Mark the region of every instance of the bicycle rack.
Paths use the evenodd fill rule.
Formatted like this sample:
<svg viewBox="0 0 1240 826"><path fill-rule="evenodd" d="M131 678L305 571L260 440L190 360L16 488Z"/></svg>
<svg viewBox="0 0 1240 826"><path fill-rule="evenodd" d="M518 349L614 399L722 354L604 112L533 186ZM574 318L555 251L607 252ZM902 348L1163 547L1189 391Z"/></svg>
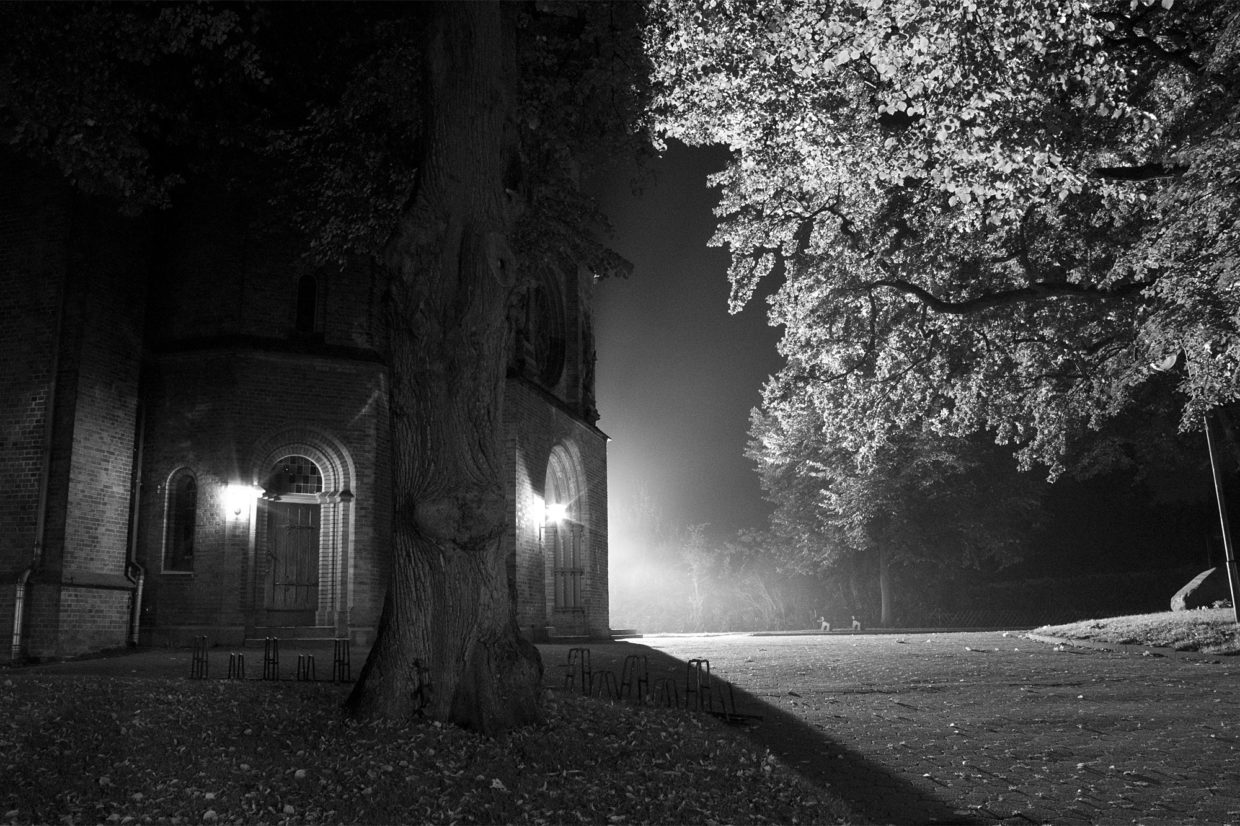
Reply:
<svg viewBox="0 0 1240 826"><path fill-rule="evenodd" d="M592 682L592 674L590 652L589 648L572 648L569 652L564 684L564 689L572 689L579 675L581 693L588 696L591 692Z"/></svg>
<svg viewBox="0 0 1240 826"><path fill-rule="evenodd" d="M209 665L207 637L204 635L194 637L193 651L191 661L190 679L206 679L209 674Z"/></svg>
<svg viewBox="0 0 1240 826"><path fill-rule="evenodd" d="M280 669L279 658L279 639L274 637L267 637L264 641L264 649L263 680L276 681L280 679L279 671Z"/></svg>
<svg viewBox="0 0 1240 826"><path fill-rule="evenodd" d="M711 675L709 659L692 659L687 662L685 700L685 708L700 711L711 711L713 707L713 694L711 688Z"/></svg>
<svg viewBox="0 0 1240 826"><path fill-rule="evenodd" d="M244 652L231 652L229 655L227 678L231 680L245 680L245 656Z"/></svg>
<svg viewBox="0 0 1240 826"><path fill-rule="evenodd" d="M648 658L644 655L628 655L623 662L619 687L617 697L628 697L635 700L639 704L645 704L649 691Z"/></svg>
<svg viewBox="0 0 1240 826"><path fill-rule="evenodd" d="M312 681L316 680L315 657L311 654L299 654L297 660L296 679L300 681Z"/></svg>
<svg viewBox="0 0 1240 826"><path fill-rule="evenodd" d="M341 638L333 640L333 664L332 681L337 682L352 682L349 638Z"/></svg>
<svg viewBox="0 0 1240 826"><path fill-rule="evenodd" d="M666 707L671 708L680 708L680 700L678 687L674 678L658 678L655 685L654 692L655 702L660 703Z"/></svg>
<svg viewBox="0 0 1240 826"><path fill-rule="evenodd" d="M596 697L604 695L613 700L620 700L620 692L614 672L610 670L600 670L591 674L591 695Z"/></svg>

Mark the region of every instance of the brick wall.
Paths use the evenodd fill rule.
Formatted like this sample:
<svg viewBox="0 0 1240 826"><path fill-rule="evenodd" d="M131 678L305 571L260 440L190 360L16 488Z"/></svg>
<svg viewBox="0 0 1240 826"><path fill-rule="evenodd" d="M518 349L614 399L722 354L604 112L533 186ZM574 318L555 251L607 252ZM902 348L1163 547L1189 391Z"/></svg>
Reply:
<svg viewBox="0 0 1240 826"><path fill-rule="evenodd" d="M139 402L144 410L143 461L139 474L138 558L148 571L142 617L147 640L179 641L210 628L221 643L255 628L261 576L259 504L238 517L225 510L220 496L228 483L260 484L283 439L293 452L325 451L323 461L336 464L354 499L322 504L323 529L348 547L332 586L342 596L337 624L363 641L374 631L389 574L390 451L385 370L375 357L378 310L375 272L365 265L330 271L309 269L287 242L258 234L260 205L201 191L184 194L177 208L148 226L115 218L55 182L0 159L6 195L0 214L0 364L0 465L10 488L0 507L0 640L11 635L15 583L32 558L45 464L48 482L42 563L26 592L26 645L33 656L60 656L125 644L133 586L126 576ZM589 285L579 271L566 279L566 369L553 395L521 379L509 380L507 408L511 531L506 539L523 627L605 635L607 631L605 436L580 419L587 332L580 319ZM541 496L552 449L575 444L586 498L589 557L584 611L557 617L548 609L548 567L541 556ZM194 569L190 573L163 572L166 481L178 467L191 468L198 482ZM320 279L319 333L308 338L292 335L298 278L308 271Z"/></svg>
<svg viewBox="0 0 1240 826"><path fill-rule="evenodd" d="M265 622L261 613L264 548L260 522L266 509L261 502L238 518L224 507L223 490L228 483L263 485L272 462L289 454L308 455L337 480L354 494L352 504L322 503L323 537L339 526L339 553L348 548L344 576L332 586L322 570L319 588L339 587L348 607L350 629L361 638L374 631L386 582L388 511L386 457L387 401L384 368L376 363L226 348L164 354L156 360L146 394L147 414L140 524L140 553L149 575L142 624L154 640L186 637L175 629L213 628L218 640L237 639ZM168 478L182 466L194 472L199 485L193 572L165 572L162 567Z"/></svg>
<svg viewBox="0 0 1240 826"><path fill-rule="evenodd" d="M52 396L61 285L65 278L69 204L68 191L56 187L50 178L31 177L27 165L18 165L0 154L0 180L5 196L0 201L0 308L0 436L0 478L5 479L6 493L0 500L0 628L0 661L9 658L16 581L33 559L48 426L48 403Z"/></svg>
<svg viewBox="0 0 1240 826"><path fill-rule="evenodd" d="M514 527L505 539L507 552L512 556L519 623L524 632L536 636L543 627L552 626L556 634L606 637L609 633L607 547L606 436L568 411L563 403L524 379L509 379L505 399L506 452L511 482L508 505ZM548 464L554 447L570 443L574 445L581 464L577 470L585 499L578 505L586 517L586 547L588 552L584 586L584 612L560 612L551 608L551 562L545 558L541 532L543 495Z"/></svg>
<svg viewBox="0 0 1240 826"><path fill-rule="evenodd" d="M19 392L7 398L0 420L5 429L3 467L19 481L12 514L12 538L2 552L11 579L33 555L44 458L48 457L42 554L28 586L23 643L31 657L60 656L124 644L130 584L125 575L137 390L141 358L148 236L142 223L113 217L108 206L72 194L53 180L6 166L3 174L17 196L7 204L1 222L5 235L4 286L19 298L4 321L3 370Z"/></svg>
<svg viewBox="0 0 1240 826"><path fill-rule="evenodd" d="M376 275L371 265L362 263L345 268L314 266L301 258L304 250L292 237L275 235L261 200L199 189L184 192L165 226L166 272L152 297L152 340L158 347L172 342L231 336L256 337L289 342L298 340L294 333L299 277L312 273L319 281L319 335L310 337L308 342L373 350L377 345L378 296Z"/></svg>
<svg viewBox="0 0 1240 826"><path fill-rule="evenodd" d="M229 483L263 484L270 467L258 467L272 450L302 454L327 463L344 463L352 503L324 502L320 507L321 537L336 537L342 547L322 552L320 590L335 596L333 616L320 609L314 621L364 639L374 631L386 582L389 513L386 372L375 355L377 313L374 274L368 265L317 269L302 259L303 248L277 230L262 201L199 187L183 192L165 230L166 273L155 285L150 340L155 353L145 392L148 420L142 482L140 548L149 579L142 621L148 639L167 642L209 631L216 639L238 639L273 618L263 609L262 588L266 571L266 506L260 503L240 519L225 513L219 494ZM163 553L167 479L179 466L191 469L198 481L199 499L193 572L164 572ZM306 336L295 332L299 278L312 273L318 281L317 331Z"/></svg>
<svg viewBox="0 0 1240 826"><path fill-rule="evenodd" d="M56 604L57 618L54 626L31 625L28 636L28 653L34 657L63 656L125 645L132 585L126 576L139 377L143 353L142 340L149 241L144 224L112 216L106 208L79 200L73 211L59 352L45 544L42 566L32 579L33 591L48 591L47 604Z"/></svg>

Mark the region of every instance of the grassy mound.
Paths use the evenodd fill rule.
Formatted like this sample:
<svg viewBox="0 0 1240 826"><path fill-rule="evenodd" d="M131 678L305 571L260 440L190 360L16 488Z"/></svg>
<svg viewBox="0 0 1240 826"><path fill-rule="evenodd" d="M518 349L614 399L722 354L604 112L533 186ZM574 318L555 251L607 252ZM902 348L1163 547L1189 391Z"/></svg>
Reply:
<svg viewBox="0 0 1240 826"><path fill-rule="evenodd" d="M1164 612L1085 621L1036 629L1036 633L1064 638L1100 642L1174 648L1183 651L1196 651L1213 654L1240 654L1240 630L1231 607L1179 612Z"/></svg>

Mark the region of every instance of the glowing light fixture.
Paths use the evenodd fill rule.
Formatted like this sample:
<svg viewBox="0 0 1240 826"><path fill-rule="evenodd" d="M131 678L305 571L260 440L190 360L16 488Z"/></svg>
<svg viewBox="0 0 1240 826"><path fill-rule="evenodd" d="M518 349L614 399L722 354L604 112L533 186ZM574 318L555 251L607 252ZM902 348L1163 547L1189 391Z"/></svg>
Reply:
<svg viewBox="0 0 1240 826"><path fill-rule="evenodd" d="M568 506L564 503L550 503L545 506L545 515L547 523L557 523L562 521L567 518Z"/></svg>
<svg viewBox="0 0 1240 826"><path fill-rule="evenodd" d="M240 518L243 511L248 511L251 502L257 498L260 491L252 485L234 483L225 486L223 493L223 501L226 511L231 512L235 517Z"/></svg>

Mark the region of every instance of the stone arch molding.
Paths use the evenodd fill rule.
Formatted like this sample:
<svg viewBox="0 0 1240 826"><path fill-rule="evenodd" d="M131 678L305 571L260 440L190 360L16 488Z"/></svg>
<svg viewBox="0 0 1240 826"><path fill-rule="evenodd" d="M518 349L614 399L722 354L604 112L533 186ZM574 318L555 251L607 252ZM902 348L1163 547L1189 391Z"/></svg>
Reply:
<svg viewBox="0 0 1240 826"><path fill-rule="evenodd" d="M322 475L323 493L316 495L322 505L319 556L318 600L315 616L315 625L332 627L336 636L348 635L350 628L350 612L355 601L354 586L354 538L357 471L352 456L340 441L330 434L311 427L295 427L272 433L255 444L251 456L250 483L260 486L276 462L288 455L304 456L317 464ZM251 531L250 566L253 579L252 605L257 612L263 602L257 591L261 586L262 560L257 551L258 531Z"/></svg>
<svg viewBox="0 0 1240 826"><path fill-rule="evenodd" d="M567 517L573 521L587 526L590 522L589 503L585 485L583 467L579 447L571 440L564 440L552 448L548 459L544 490L544 503L549 504L553 501L553 491L559 486L562 492L564 502L568 507Z"/></svg>

